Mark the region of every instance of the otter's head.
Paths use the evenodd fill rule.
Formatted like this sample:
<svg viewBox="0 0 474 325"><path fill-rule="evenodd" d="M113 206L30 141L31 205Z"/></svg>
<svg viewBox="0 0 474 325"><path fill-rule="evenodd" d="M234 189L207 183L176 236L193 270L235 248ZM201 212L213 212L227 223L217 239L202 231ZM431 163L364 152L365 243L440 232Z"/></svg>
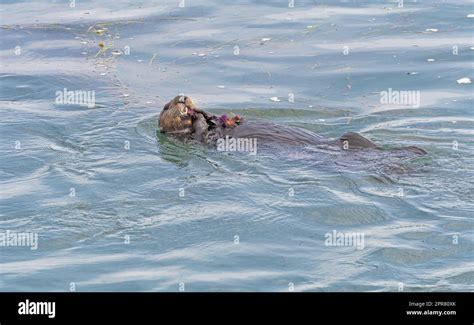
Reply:
<svg viewBox="0 0 474 325"><path fill-rule="evenodd" d="M192 109L195 108L193 101L189 97L183 96L177 96L165 105L160 115L159 121L160 131L164 133L179 134L183 134L192 133L192 128L193 124L192 117L188 113L188 109Z"/></svg>

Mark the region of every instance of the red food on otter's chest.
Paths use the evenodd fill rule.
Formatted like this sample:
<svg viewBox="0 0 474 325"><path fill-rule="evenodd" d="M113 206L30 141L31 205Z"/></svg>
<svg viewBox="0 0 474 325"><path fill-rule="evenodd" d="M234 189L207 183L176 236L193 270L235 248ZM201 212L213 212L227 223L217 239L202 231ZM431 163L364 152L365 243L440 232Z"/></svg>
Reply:
<svg viewBox="0 0 474 325"><path fill-rule="evenodd" d="M225 115L220 116L218 119L219 124L224 127L234 127L239 124L240 124L241 120L241 117L238 115L234 116L231 118L227 117L227 115L223 114Z"/></svg>

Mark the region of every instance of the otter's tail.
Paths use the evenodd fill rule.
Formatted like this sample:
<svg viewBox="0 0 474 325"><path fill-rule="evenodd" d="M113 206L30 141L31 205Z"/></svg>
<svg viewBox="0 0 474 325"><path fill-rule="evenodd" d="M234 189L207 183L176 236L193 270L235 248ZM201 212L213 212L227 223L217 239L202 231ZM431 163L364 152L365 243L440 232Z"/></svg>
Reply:
<svg viewBox="0 0 474 325"><path fill-rule="evenodd" d="M359 134L353 132L349 132L342 135L337 141L341 148L346 150L351 149L361 149L368 148L373 149L384 150L383 149L370 140L364 137ZM408 146L404 147L391 149L388 151L399 152L409 152L413 153L417 155L424 155L428 153L424 150L415 146Z"/></svg>

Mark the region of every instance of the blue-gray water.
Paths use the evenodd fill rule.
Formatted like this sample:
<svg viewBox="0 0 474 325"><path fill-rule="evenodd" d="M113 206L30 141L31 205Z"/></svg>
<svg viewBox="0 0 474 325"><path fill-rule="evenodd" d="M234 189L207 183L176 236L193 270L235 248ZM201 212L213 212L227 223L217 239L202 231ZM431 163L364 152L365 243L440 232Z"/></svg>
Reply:
<svg viewBox="0 0 474 325"><path fill-rule="evenodd" d="M474 282L473 175L473 85L456 83L460 78L473 78L473 8L469 1L405 1L403 9L394 1L295 1L295 8L288 8L288 1L209 1L187 0L181 9L178 1L111 1L76 1L76 8L69 8L69 1L2 1L0 16L1 103L0 178L0 231L38 233L38 248L0 246L0 291L168 291L214 291L421 291L472 290ZM429 155L384 168L389 162L346 160L340 164L320 163L310 150L263 152L254 155L218 152L197 146L185 145L157 133L157 116L165 103L180 92L192 97L199 107L218 113L232 111L250 119L256 118L311 130L327 137L336 137L348 131L359 132L384 147L415 145L427 151ZM94 108L55 103L57 90L96 91ZM380 93L389 89L420 91L420 107L382 103ZM335 232L364 234L364 248L325 246L325 234ZM98 53L102 41L106 53Z"/></svg>

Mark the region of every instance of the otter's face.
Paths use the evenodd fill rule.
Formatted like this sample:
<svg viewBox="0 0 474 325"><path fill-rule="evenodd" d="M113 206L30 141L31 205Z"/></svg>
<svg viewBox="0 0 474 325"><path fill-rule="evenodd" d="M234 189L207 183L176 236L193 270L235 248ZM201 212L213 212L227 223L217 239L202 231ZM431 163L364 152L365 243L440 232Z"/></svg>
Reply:
<svg viewBox="0 0 474 325"><path fill-rule="evenodd" d="M159 121L160 131L164 133L175 133L179 134L192 132L192 117L188 113L188 109L195 107L190 97L182 96L176 96L175 98L165 105L160 115Z"/></svg>

